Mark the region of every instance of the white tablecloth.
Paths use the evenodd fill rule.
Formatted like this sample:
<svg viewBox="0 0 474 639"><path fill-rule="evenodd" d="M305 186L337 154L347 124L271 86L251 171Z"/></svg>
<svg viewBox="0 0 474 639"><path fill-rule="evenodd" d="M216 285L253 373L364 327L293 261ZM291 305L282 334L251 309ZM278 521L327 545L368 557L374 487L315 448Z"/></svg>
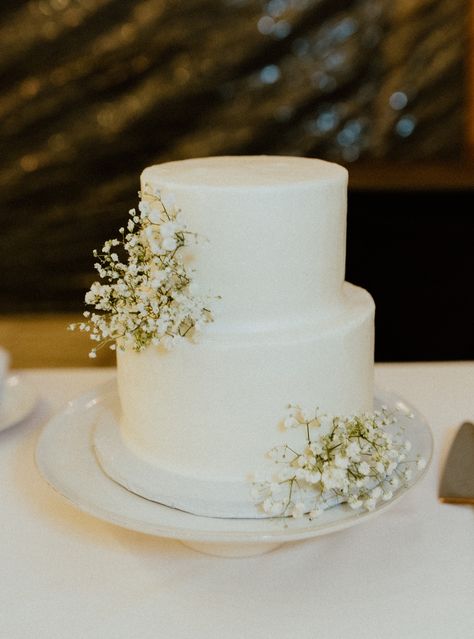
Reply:
<svg viewBox="0 0 474 639"><path fill-rule="evenodd" d="M21 373L36 386L43 401L27 421L0 435L0 639L196 639L205 638L386 639L468 639L474 636L474 508L439 504L436 490L448 446L461 420L474 418L474 363L449 363L445 364L383 365L377 366L377 384L400 393L426 416L435 434L435 458L428 475L400 503L376 519L341 532L307 541L287 545L269 554L247 559L225 559L199 554L174 541L156 538L125 530L81 513L59 496L39 477L32 458L39 429L68 399L113 376L114 370L40 370Z"/></svg>

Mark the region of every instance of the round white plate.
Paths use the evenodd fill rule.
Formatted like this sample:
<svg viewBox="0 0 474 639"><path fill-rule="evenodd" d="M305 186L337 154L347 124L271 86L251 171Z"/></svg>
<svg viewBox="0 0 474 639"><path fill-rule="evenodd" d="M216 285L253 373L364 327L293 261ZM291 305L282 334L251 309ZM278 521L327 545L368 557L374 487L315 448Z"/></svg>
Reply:
<svg viewBox="0 0 474 639"><path fill-rule="evenodd" d="M0 400L0 431L5 430L17 424L27 417L32 411L37 401L37 395L35 389L22 377L15 375L10 375L6 380L2 392Z"/></svg>
<svg viewBox="0 0 474 639"><path fill-rule="evenodd" d="M99 518L126 528L158 536L178 539L194 549L211 554L226 556L248 556L265 552L286 542L306 539L334 532L368 520L380 514L396 502L423 477L432 457L433 443L431 431L427 423L419 413L400 398L390 393L376 392L376 402L398 410L404 421L406 436L411 442L413 455L421 454L427 462L425 470L414 470L412 480L396 492L390 501L380 502L372 512L356 512L343 504L327 510L315 520L285 518L257 519L228 519L197 516L149 501L130 492L107 477L101 469L93 452L91 433L104 404L118 391L113 380L68 403L66 407L47 423L38 441L36 460L39 471L50 485L80 509ZM412 418L402 417L412 413Z"/></svg>

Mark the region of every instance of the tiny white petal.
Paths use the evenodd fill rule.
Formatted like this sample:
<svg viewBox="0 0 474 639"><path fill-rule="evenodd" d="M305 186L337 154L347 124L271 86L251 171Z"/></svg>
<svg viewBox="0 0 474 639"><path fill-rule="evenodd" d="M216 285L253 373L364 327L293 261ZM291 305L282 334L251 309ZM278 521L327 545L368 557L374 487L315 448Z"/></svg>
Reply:
<svg viewBox="0 0 474 639"><path fill-rule="evenodd" d="M288 429L292 428L298 425L298 421L296 420L294 416L288 416L284 421L284 427Z"/></svg>
<svg viewBox="0 0 474 639"><path fill-rule="evenodd" d="M370 467L367 463L367 462L364 461L360 463L358 467L359 472L363 475L368 475L370 472Z"/></svg>
<svg viewBox="0 0 474 639"><path fill-rule="evenodd" d="M371 498L368 498L364 503L365 508L369 511L373 511L375 509L376 505L376 500Z"/></svg>
<svg viewBox="0 0 474 639"><path fill-rule="evenodd" d="M162 242L161 244L162 248L166 251L173 251L176 249L177 245L176 239L173 237L165 237Z"/></svg>
<svg viewBox="0 0 474 639"><path fill-rule="evenodd" d="M294 505L294 506L291 513L293 518L301 518L304 514L305 510L305 506L303 502L299 502Z"/></svg>
<svg viewBox="0 0 474 639"><path fill-rule="evenodd" d="M161 221L161 216L159 211L155 209L154 209L148 213L148 218L153 224L159 224Z"/></svg>
<svg viewBox="0 0 474 639"><path fill-rule="evenodd" d="M423 470L426 466L427 464L425 459L423 458L419 458L417 461L417 466L418 470Z"/></svg>
<svg viewBox="0 0 474 639"><path fill-rule="evenodd" d="M382 495L383 492L381 487L380 486L376 486L371 492L371 497L375 499L379 499Z"/></svg>

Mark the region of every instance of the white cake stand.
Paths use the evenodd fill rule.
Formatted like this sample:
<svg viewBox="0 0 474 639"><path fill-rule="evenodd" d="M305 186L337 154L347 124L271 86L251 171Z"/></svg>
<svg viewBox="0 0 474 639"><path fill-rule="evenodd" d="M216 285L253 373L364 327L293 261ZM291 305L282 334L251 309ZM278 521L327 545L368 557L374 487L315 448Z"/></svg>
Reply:
<svg viewBox="0 0 474 639"><path fill-rule="evenodd" d="M425 474L432 456L433 442L431 431L426 421L415 409L394 394L377 392L375 401L414 417L406 420L406 436L411 442L413 455L421 454L427 461L425 470L415 470L410 483L399 489L390 501L380 503L373 511L358 513L343 505L328 509L315 521L274 518L268 519L229 519L197 516L147 500L127 490L106 476L99 465L93 450L91 434L103 404L117 389L113 380L71 401L47 423L39 439L36 452L36 461L40 473L53 488L80 509L98 518L129 529L157 536L177 539L194 550L218 556L237 557L251 556L268 552L286 542L293 542L331 533L369 520L381 514L406 494Z"/></svg>

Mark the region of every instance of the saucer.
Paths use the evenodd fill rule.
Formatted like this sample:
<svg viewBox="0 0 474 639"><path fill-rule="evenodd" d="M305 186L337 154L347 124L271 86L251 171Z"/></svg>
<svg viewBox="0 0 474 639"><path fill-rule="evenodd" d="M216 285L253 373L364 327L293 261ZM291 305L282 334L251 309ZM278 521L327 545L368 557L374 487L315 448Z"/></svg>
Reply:
<svg viewBox="0 0 474 639"><path fill-rule="evenodd" d="M150 501L131 492L112 480L102 470L93 451L92 433L98 418L106 405L117 392L115 379L73 400L47 423L38 441L36 460L40 473L54 489L80 509L98 518L129 529L157 536L177 539L193 549L213 555L238 557L257 555L273 549L284 543L307 539L337 531L365 522L381 514L401 499L425 474L432 456L433 442L431 431L425 419L412 407L401 398L391 393L376 391L376 402L397 410L403 417L406 438L411 440L413 453L422 455L428 462L424 470L414 470L412 480L395 492L391 500L379 503L371 512L357 512L344 504L328 509L315 520L284 518L256 519L231 519L198 516Z"/></svg>
<svg viewBox="0 0 474 639"><path fill-rule="evenodd" d="M0 402L0 432L10 428L25 419L32 411L37 401L37 394L33 387L22 377L15 375L11 375L6 378Z"/></svg>

